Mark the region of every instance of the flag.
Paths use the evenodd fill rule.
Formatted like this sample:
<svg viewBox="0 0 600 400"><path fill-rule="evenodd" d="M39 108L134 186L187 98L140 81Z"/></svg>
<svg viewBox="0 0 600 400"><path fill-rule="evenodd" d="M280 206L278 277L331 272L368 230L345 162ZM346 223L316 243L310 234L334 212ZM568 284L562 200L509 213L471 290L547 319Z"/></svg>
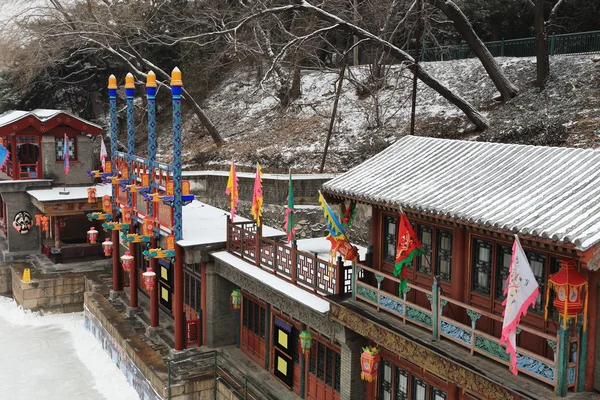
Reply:
<svg viewBox="0 0 600 400"><path fill-rule="evenodd" d="M329 233L327 237L331 244L330 252L332 257L337 253L340 253L346 261L353 261L358 259L358 249L350 243L344 231L342 224L330 207L320 192L319 193L319 201L324 213L324 217Z"/></svg>
<svg viewBox="0 0 600 400"><path fill-rule="evenodd" d="M66 175L67 175L69 171L69 142L67 134L65 132L64 137L63 153L64 171Z"/></svg>
<svg viewBox="0 0 600 400"><path fill-rule="evenodd" d="M291 242L294 234L295 234L294 209L294 201L293 186L291 172L290 170L289 179L288 200L288 204L287 208L285 212L285 218L284 229L286 230L288 242Z"/></svg>
<svg viewBox="0 0 600 400"><path fill-rule="evenodd" d="M105 161L107 157L107 152L103 137L101 136L100 135L101 140L100 159L103 171L106 172L105 169Z"/></svg>
<svg viewBox="0 0 600 400"><path fill-rule="evenodd" d="M522 248L517 235L515 235L515 239L512 250L512 257L505 292L506 297L503 303L505 307L503 314L504 318L501 336L499 344L506 343L506 354L510 354L510 367L513 374L517 375L517 371L516 332L520 317L526 313L529 306L534 306L539 293L539 286L528 261L527 257Z"/></svg>
<svg viewBox="0 0 600 400"><path fill-rule="evenodd" d="M260 164L257 163L257 167L254 185L254 188L251 212L259 228L261 224L262 214L263 197L262 188L262 170Z"/></svg>
<svg viewBox="0 0 600 400"><path fill-rule="evenodd" d="M4 165L8 159L9 153L7 149L4 146L0 145L0 168L4 166Z"/></svg>
<svg viewBox="0 0 600 400"><path fill-rule="evenodd" d="M232 164L230 169L229 176L225 193L231 197L230 202L230 206L231 220L233 221L234 219L239 199L238 192L238 182L234 160Z"/></svg>
<svg viewBox="0 0 600 400"><path fill-rule="evenodd" d="M401 212L400 217L398 234L395 260L396 264L393 273L396 277L400 276L401 283L399 289L399 295L401 296L406 291L407 285L407 270L404 266L411 264L414 257L422 255L424 252L422 245L405 215Z"/></svg>

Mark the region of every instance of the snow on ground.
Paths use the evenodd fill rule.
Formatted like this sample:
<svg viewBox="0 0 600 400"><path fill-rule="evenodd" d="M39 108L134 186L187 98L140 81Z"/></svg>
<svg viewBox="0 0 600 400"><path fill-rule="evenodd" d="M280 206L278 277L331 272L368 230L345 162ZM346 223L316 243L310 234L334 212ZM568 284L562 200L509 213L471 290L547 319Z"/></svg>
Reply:
<svg viewBox="0 0 600 400"><path fill-rule="evenodd" d="M420 81L417 96L416 135L481 140L526 142L534 144L583 147L594 147L600 144L593 132L600 127L600 99L596 89L600 83L600 64L591 60L598 55L573 55L551 57L551 75L545 90L541 91L533 85L535 78L535 58L495 58L508 79L517 86L520 95L502 105L493 99L499 94L478 59L422 63L423 67L433 76L468 101L489 120L490 128L483 133L477 132L461 111ZM286 109L280 109L271 79L259 85L255 70L237 69L209 93L203 106L227 142L222 148L216 148L209 137L202 132L195 116L188 115L184 124L184 141L187 155L185 161L189 168L227 169L231 158L235 158L241 170L251 171L255 162L260 162L266 172L284 172L290 167L297 172L316 172L320 164L331 115L338 75L335 71L301 71L302 95ZM356 82L366 83L367 66L352 67L344 81L326 165L326 171L344 171L383 149L400 137L409 133L412 85L412 76L408 70L399 65L391 65L382 90L369 93L361 90ZM163 133L161 140L167 146L171 136Z"/></svg>
<svg viewBox="0 0 600 400"><path fill-rule="evenodd" d="M0 296L0 352L2 359L0 366L0 399L21 400L41 399L48 400L63 400L67 399L88 400L139 400L139 396L128 383L125 377L105 352L100 344L84 327L83 313L43 315L24 310L17 306L14 300Z"/></svg>

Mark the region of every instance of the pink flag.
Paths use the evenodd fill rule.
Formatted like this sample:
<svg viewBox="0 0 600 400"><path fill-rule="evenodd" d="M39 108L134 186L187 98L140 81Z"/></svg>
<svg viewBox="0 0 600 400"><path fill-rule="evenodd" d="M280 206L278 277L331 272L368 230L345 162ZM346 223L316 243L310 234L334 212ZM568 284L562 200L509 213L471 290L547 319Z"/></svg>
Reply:
<svg viewBox="0 0 600 400"><path fill-rule="evenodd" d="M512 250L512 258L509 273L507 280L507 286L505 290L506 298L503 303L505 307L503 314L504 318L501 336L499 343L506 344L506 353L510 355L510 367L513 374L517 375L516 329L521 316L525 315L529 306L534 306L539 293L539 287L534 274L529 264L527 257L522 248L517 235L515 235L515 239Z"/></svg>
<svg viewBox="0 0 600 400"><path fill-rule="evenodd" d="M67 135L65 132L64 136L63 151L63 155L64 171L66 175L68 174L70 165L69 162L69 140Z"/></svg>
<svg viewBox="0 0 600 400"><path fill-rule="evenodd" d="M107 157L107 152L103 137L101 136L100 135L101 140L100 159L103 171L106 172L105 169L105 161Z"/></svg>

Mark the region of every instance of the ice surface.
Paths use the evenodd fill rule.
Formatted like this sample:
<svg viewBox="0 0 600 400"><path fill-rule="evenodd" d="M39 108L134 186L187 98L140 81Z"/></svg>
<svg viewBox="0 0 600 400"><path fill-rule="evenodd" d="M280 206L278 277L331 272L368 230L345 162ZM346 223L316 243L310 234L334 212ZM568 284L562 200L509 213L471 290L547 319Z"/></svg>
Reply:
<svg viewBox="0 0 600 400"><path fill-rule="evenodd" d="M0 349L2 362L0 366L0 399L21 400L41 399L48 400L139 400L139 396L128 383L125 377L104 351L101 345L84 327L83 313L44 315L22 310L13 300L0 296Z"/></svg>

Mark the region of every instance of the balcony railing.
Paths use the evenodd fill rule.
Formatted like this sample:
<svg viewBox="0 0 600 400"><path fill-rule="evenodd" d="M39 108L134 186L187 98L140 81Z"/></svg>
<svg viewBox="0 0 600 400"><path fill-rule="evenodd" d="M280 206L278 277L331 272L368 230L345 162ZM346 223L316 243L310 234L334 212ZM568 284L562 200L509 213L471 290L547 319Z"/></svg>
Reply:
<svg viewBox="0 0 600 400"><path fill-rule="evenodd" d="M261 235L254 222L234 222L228 221L227 228L227 251L266 271L271 273L307 291L324 296L334 294L351 292L352 266L347 266L339 259L332 264L325 260L320 259L316 255L298 250L295 241L291 246L272 239L266 238Z"/></svg>
<svg viewBox="0 0 600 400"><path fill-rule="evenodd" d="M447 339L468 349L472 355L476 353L503 364L509 365L509 357L506 353L506 346L499 344L499 338L486 332L476 329L477 319L484 317L502 323L503 318L439 294L439 290L435 281L431 291L408 283L409 292L417 292L409 297L429 300L429 307L417 304L407 300L406 293L401 297L382 289L383 282L387 280L400 283L398 278L358 263L356 276L361 276L361 271L378 283L374 286L360 279L355 281L355 298L375 306L378 310L387 312L396 316L404 323L411 323L432 332L434 339ZM535 336L552 348L554 355L551 359L517 346L517 370L555 388L558 386L559 366L557 349L560 349L560 336L547 334L519 324L517 333L524 331ZM569 339L567 369L567 387L574 387L577 381L579 345L579 335L575 334ZM456 311L451 315L467 315L471 325L464 324L457 318L452 318L443 312L451 308Z"/></svg>

